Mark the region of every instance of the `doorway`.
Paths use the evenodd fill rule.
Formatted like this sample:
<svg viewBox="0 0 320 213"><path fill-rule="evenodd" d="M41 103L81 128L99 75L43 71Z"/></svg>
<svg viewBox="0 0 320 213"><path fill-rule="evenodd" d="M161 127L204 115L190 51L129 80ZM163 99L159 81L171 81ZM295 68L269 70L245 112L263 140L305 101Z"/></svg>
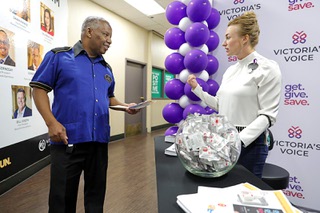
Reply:
<svg viewBox="0 0 320 213"><path fill-rule="evenodd" d="M125 96L125 103L137 103L145 101L146 93L146 64L144 64L137 62L127 60L126 63ZM140 112L134 115L125 114L125 137L146 133L147 130L146 125L146 110L144 107Z"/></svg>

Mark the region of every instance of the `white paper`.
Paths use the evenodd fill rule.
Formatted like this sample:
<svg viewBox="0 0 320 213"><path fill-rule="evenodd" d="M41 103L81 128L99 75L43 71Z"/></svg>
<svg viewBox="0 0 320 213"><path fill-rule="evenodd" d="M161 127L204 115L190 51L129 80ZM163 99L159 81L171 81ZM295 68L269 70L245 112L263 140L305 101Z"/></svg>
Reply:
<svg viewBox="0 0 320 213"><path fill-rule="evenodd" d="M166 149L165 150L165 154L168 155L173 156L177 156L176 149L175 148L175 144L172 144L171 146Z"/></svg>
<svg viewBox="0 0 320 213"><path fill-rule="evenodd" d="M144 108L154 102L152 101L148 100L150 101L145 101L137 104L133 106L128 107L131 109L139 109Z"/></svg>
<svg viewBox="0 0 320 213"><path fill-rule="evenodd" d="M176 136L174 135L167 135L169 136L165 136L165 142L167 142L174 143L175 141Z"/></svg>
<svg viewBox="0 0 320 213"><path fill-rule="evenodd" d="M232 213L237 212L241 213L248 212L261 212L284 213L288 213L301 212L293 207L281 190L261 190L254 186L248 183L242 183L234 186L223 188L198 186L198 193L182 195L177 196L177 202L179 206L185 210L185 212L197 213L220 212Z"/></svg>
<svg viewBox="0 0 320 213"><path fill-rule="evenodd" d="M109 108L114 109L124 109L124 110L129 108L130 109L139 109L144 108L154 102L152 101L145 101L140 103L139 103L135 105L129 107L120 105L109 106Z"/></svg>
<svg viewBox="0 0 320 213"><path fill-rule="evenodd" d="M109 108L114 109L126 109L129 107L120 105L116 105L114 106L109 106Z"/></svg>

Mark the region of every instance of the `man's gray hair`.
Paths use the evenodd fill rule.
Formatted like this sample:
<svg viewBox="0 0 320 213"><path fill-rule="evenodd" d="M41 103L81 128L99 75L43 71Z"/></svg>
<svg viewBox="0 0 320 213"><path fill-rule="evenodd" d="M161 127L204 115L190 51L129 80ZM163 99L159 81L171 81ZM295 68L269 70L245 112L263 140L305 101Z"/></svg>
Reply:
<svg viewBox="0 0 320 213"><path fill-rule="evenodd" d="M111 27L108 21L101 17L95 16L90 16L88 17L84 20L84 21L82 25L81 34L84 35L86 31L87 28L97 29L99 26L100 22L105 22L111 29Z"/></svg>

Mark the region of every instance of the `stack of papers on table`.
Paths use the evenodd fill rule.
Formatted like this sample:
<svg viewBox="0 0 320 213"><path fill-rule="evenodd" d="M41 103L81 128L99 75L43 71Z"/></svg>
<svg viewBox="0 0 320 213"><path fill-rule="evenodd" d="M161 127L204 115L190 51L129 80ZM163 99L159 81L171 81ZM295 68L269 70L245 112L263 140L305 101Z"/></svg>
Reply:
<svg viewBox="0 0 320 213"><path fill-rule="evenodd" d="M261 190L254 186L248 183L243 183L234 186L223 188L208 187L198 186L198 193L192 194L177 195L177 204L187 213L213 213L217 212L226 213L238 213L259 212L282 213L292 213L301 212L292 206L284 194L281 190Z"/></svg>
<svg viewBox="0 0 320 213"><path fill-rule="evenodd" d="M174 143L176 138L176 134L172 134L174 135L169 135L165 136L165 142L167 142Z"/></svg>
<svg viewBox="0 0 320 213"><path fill-rule="evenodd" d="M165 154L168 155L173 156L177 156L176 149L175 148L175 144L172 144L171 146L166 149L165 150Z"/></svg>
<svg viewBox="0 0 320 213"><path fill-rule="evenodd" d="M176 150L175 148L175 144L176 134L171 134L173 135L169 135L165 136L165 142L174 143L171 146L166 149L165 150L165 154L168 155L173 156L177 156Z"/></svg>

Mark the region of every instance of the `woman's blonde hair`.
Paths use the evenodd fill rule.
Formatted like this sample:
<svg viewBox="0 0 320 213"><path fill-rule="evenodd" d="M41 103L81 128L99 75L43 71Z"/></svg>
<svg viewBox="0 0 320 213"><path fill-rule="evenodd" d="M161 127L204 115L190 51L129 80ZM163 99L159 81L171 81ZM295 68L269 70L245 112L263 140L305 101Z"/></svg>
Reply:
<svg viewBox="0 0 320 213"><path fill-rule="evenodd" d="M260 31L256 15L253 11L248 11L250 12L246 12L240 16L239 16L232 20L228 23L228 26L235 25L239 25L240 27L239 32L240 36L250 35L249 36L250 43L253 48L258 44L259 39Z"/></svg>

